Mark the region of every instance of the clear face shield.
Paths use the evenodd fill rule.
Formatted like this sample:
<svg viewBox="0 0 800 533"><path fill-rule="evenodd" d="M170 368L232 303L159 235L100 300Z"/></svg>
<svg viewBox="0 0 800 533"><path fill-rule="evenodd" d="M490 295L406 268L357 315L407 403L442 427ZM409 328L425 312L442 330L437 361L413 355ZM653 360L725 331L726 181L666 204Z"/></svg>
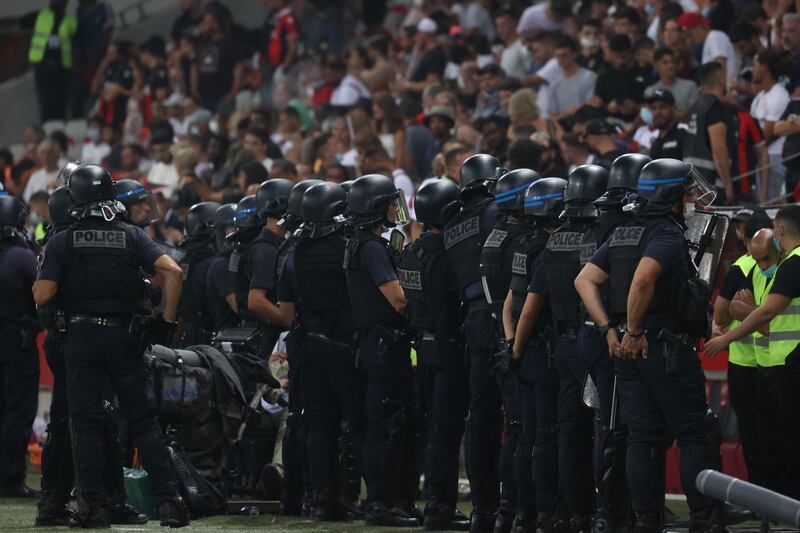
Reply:
<svg viewBox="0 0 800 533"><path fill-rule="evenodd" d="M717 193L713 185L709 184L705 177L702 176L698 170L692 167L689 176L689 182L686 187L686 194L692 196L695 202L702 209L706 208L713 204L716 197Z"/></svg>
<svg viewBox="0 0 800 533"><path fill-rule="evenodd" d="M407 225L411 221L409 210L404 193L398 189L396 195L389 199L389 204L387 216L389 222L393 223L399 226Z"/></svg>
<svg viewBox="0 0 800 533"><path fill-rule="evenodd" d="M138 201L129 205L127 209L129 219L132 224L141 227L145 227L158 221L159 219L159 210L154 198L152 195L148 194L147 196Z"/></svg>
<svg viewBox="0 0 800 533"><path fill-rule="evenodd" d="M217 250L221 251L233 249L234 243L226 237L231 234L236 230L236 226L234 224L226 225L218 224L213 228L215 241Z"/></svg>

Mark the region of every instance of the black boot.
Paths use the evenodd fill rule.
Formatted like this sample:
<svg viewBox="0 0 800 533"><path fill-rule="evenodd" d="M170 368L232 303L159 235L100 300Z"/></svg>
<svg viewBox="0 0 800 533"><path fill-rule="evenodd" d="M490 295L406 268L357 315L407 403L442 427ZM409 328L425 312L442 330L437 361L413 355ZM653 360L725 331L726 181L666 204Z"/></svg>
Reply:
<svg viewBox="0 0 800 533"><path fill-rule="evenodd" d="M426 506L424 514L423 528L428 531L438 531L442 530L451 531L468 531L470 527L470 523L469 519L457 510L454 505L431 502Z"/></svg>
<svg viewBox="0 0 800 533"><path fill-rule="evenodd" d="M160 503L158 507L158 513L160 520L160 525L174 528L178 528L186 526L190 524L190 520L188 510L182 500L165 500Z"/></svg>
<svg viewBox="0 0 800 533"><path fill-rule="evenodd" d="M485 513L473 509L470 519L470 533L489 533L493 528L496 518L495 513Z"/></svg>
<svg viewBox="0 0 800 533"><path fill-rule="evenodd" d="M110 516L110 512L108 508L103 507L101 508L96 508L83 513L83 512L74 514L69 524L71 528L94 529L107 529L111 527Z"/></svg>
<svg viewBox="0 0 800 533"><path fill-rule="evenodd" d="M115 505L111 508L110 519L112 524L144 524L148 522L148 518L147 515L140 513L132 506L128 504L123 503Z"/></svg>
<svg viewBox="0 0 800 533"><path fill-rule="evenodd" d="M329 522L345 520L346 516L337 497L328 490L319 490L314 492L313 507L312 515L315 520Z"/></svg>
<svg viewBox="0 0 800 533"><path fill-rule="evenodd" d="M539 512L537 515L536 520L536 533L566 533L570 531L568 523L560 518L560 515Z"/></svg>
<svg viewBox="0 0 800 533"><path fill-rule="evenodd" d="M528 512L529 511L519 510L516 515L512 527L512 533L534 533L536 530L536 513Z"/></svg>
<svg viewBox="0 0 800 533"><path fill-rule="evenodd" d="M74 513L64 506L59 508L47 507L43 507L40 499L40 504L38 508L37 515L35 519L35 527L51 527L68 526L74 517Z"/></svg>
<svg viewBox="0 0 800 533"><path fill-rule="evenodd" d="M418 519L408 514L397 508L390 509L383 504L379 503L371 503L366 515L365 523L369 525L391 527L418 527L419 523Z"/></svg>
<svg viewBox="0 0 800 533"><path fill-rule="evenodd" d="M690 518L689 533L727 533L728 530L725 524L725 504L718 504L713 506L704 508L690 513Z"/></svg>
<svg viewBox="0 0 800 533"><path fill-rule="evenodd" d="M510 500L501 500L497 515L494 524L493 533L510 533L511 531L516 513L515 505Z"/></svg>
<svg viewBox="0 0 800 533"><path fill-rule="evenodd" d="M633 533L661 533L663 529L661 514L656 512L649 512L647 513L636 513L636 518Z"/></svg>

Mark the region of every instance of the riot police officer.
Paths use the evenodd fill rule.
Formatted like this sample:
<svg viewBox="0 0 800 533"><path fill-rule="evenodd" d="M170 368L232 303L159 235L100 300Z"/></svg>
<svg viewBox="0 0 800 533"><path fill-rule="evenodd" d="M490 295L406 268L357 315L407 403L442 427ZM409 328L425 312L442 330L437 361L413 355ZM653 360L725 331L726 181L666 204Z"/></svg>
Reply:
<svg viewBox="0 0 800 533"><path fill-rule="evenodd" d="M391 179L381 175L372 174L360 177L352 184L347 204L355 229L348 242L344 261L349 299L359 335L358 363L366 378L366 392L365 403L367 423L364 442L364 476L367 487L369 504L366 519L367 524L406 527L413 527L419 524L418 520L395 505L406 499L402 491L403 474L417 466L407 463L405 454L412 452L417 443L409 443L407 437L413 433L416 413L412 412L413 379L410 361L410 338L403 315L407 302L396 272L388 241L380 237L385 228L408 221L403 193L396 188Z"/></svg>
<svg viewBox="0 0 800 533"><path fill-rule="evenodd" d="M27 446L33 421L36 416L39 370L35 339L38 329L35 306L31 294L31 289L36 273L36 259L24 234L24 226L27 214L25 205L13 196L3 194L0 198L0 290L3 296L0 300L0 378L4 384L0 398L0 416L3 430L0 434L0 497L32 498L38 495L25 485Z"/></svg>
<svg viewBox="0 0 800 533"><path fill-rule="evenodd" d="M213 230L214 217L221 204L214 202L201 202L191 207L187 213L185 225L186 237L178 246L186 253L180 263L184 277L185 289L182 293L179 308L179 326L181 330L180 345L185 346L200 344L209 344L212 338L213 326L212 312L206 304L207 284L207 273L216 251Z"/></svg>
<svg viewBox="0 0 800 533"><path fill-rule="evenodd" d="M444 230L445 253L457 281L462 300L467 309L465 320L465 339L470 372L469 387L471 397L465 431L465 458L467 474L470 481L472 502L471 529L473 533L488 532L493 526L499 502L498 479L497 473L499 453L501 421L500 413L501 397L497 382L489 377L492 355L496 352L499 338L497 324L482 288L480 268L481 250L496 222L497 210L492 189L501 169L497 159L487 154L476 154L465 161L460 171L460 188L461 210L449 221Z"/></svg>
<svg viewBox="0 0 800 533"><path fill-rule="evenodd" d="M78 491L78 522L83 527L108 527L110 519L108 497L103 487L103 463L97 459L104 456L102 433L105 414L102 409L102 400L107 381L111 383L128 423L128 427L150 477L162 525L180 527L189 524L187 512L177 493L176 480L154 411L154 405L147 395L140 346L140 336L134 334L135 315L140 313L143 288L139 268L160 273L165 277L164 308L159 327L166 329L173 327L182 283L181 268L160 250L140 229L114 220L123 210L115 201L111 175L98 165L82 165L68 177L68 188L73 206L71 212L79 221L50 239L33 292L36 303L41 306L57 298L67 318L67 330L64 347L66 363L67 385Z"/></svg>
<svg viewBox="0 0 800 533"><path fill-rule="evenodd" d="M704 299L693 279L695 274L684 235L684 213L698 202L707 206L714 197L713 189L688 164L672 159L657 159L645 165L640 173L637 190L637 217L616 228L610 240L600 248L574 282L593 321L606 332L609 351L614 357L622 419L628 427L627 473L637 531L660 531L662 526L663 482L661 457L665 427L675 433L681 453L681 479L691 514L691 531L720 531L724 526L723 506L699 493L695 486L695 478L702 469L711 468L720 451L709 445L706 433L706 406L703 371L694 349L697 338L704 335L708 322L706 293ZM609 285L608 313L598 290L607 281ZM614 327L617 323L624 333L621 342Z"/></svg>
<svg viewBox="0 0 800 533"><path fill-rule="evenodd" d="M498 324L498 332L502 325L502 314L512 275L512 259L521 241L534 232L533 226L524 219L524 194L529 185L541 177L535 171L528 169L516 169L505 174L498 179L494 191L496 204L500 217L483 245L480 261L480 268L485 297ZM497 376L503 402L505 436L500 453L498 472L501 489L500 502L494 527L494 533L509 533L517 511L518 500L524 503L530 500L531 493L518 495L514 480L514 459L519 437L522 430L520 407L518 397L518 384L514 375L500 372Z"/></svg>
<svg viewBox="0 0 800 533"><path fill-rule="evenodd" d="M614 376L613 361L609 358L604 329L600 330L584 309L582 313L578 344L579 352L597 390L599 406L595 416L601 431L595 443L595 478L597 482L597 506L594 527L595 532L616 531L625 524L628 511L628 496L625 463L627 433L615 412L615 420L611 420L614 397ZM629 215L623 211L624 205L633 200L640 171L652 159L646 155L630 153L618 157L612 164L609 172L607 191L594 202L599 211L599 217L583 235L580 257L581 265L585 265L600 246L609 239L615 228L629 219Z"/></svg>
<svg viewBox="0 0 800 533"><path fill-rule="evenodd" d="M287 323L296 323L292 331L300 331L304 341L298 346L303 352L289 355L302 361L303 392L301 409L305 420L308 469L313 490L313 517L326 521L345 519L347 511L358 498L360 487L360 464L362 424L359 377L355 368L354 339L356 328L349 301L343 263L346 243L342 225L333 219L346 210L346 194L339 184L320 182L304 188L300 213L304 222L304 236L288 254L280 280L280 309Z"/></svg>
<svg viewBox="0 0 800 533"><path fill-rule="evenodd" d="M500 361L501 366L518 366L517 374L520 385L521 416L523 428L515 461L516 478L523 495L529 493L531 464L535 489L535 506L529 501L519 509L514 531L531 531L534 525L537 531L548 532L560 529L555 517L559 494L557 407L559 390L559 381L553 358L554 335L550 308L548 304L546 278L541 255L551 235L559 227L558 217L563 208L567 181L561 178L551 177L537 180L525 190L524 213L534 220L536 231L520 243L513 260L513 273L509 293L504 306L504 328L506 339L506 355L510 349L511 361Z"/></svg>
<svg viewBox="0 0 800 533"><path fill-rule="evenodd" d="M159 211L152 194L137 181L132 179L120 179L114 183L115 191L115 198L125 206L126 212L122 217L129 223L143 228L159 220Z"/></svg>
<svg viewBox="0 0 800 533"><path fill-rule="evenodd" d="M234 218L237 208L236 204L230 203L219 206L214 214L212 229L216 252L210 263L206 275L206 283L205 304L212 314L212 331L216 333L228 327L235 327L238 323L237 307L232 277L229 268L230 257L233 250L233 243L226 237L236 229Z"/></svg>
<svg viewBox="0 0 800 533"><path fill-rule="evenodd" d="M607 190L608 172L598 165L581 165L570 173L564 194L565 208L561 216L562 224L551 236L542 257L554 326L558 337L555 349L555 361L559 377L559 405L558 409L559 445L559 479L571 517L570 527L574 531L590 531L594 503L592 472L592 413L583 402L583 391L586 369L578 352L577 337L580 324L580 300L573 283L581 267L582 238L597 216L597 211L592 202Z"/></svg>
<svg viewBox="0 0 800 533"><path fill-rule="evenodd" d="M424 522L425 530L469 529L469 521L456 510L460 444L463 433L468 397L466 388L467 372L463 354L462 320L458 290L449 265L444 258L443 226L459 209L459 188L452 180L436 180L426 181L418 190L415 197L415 212L417 221L424 225L425 230L418 239L403 251L399 265L399 277L407 298L406 314L409 324L415 331L415 347L417 355L417 381L427 424L427 440L424 465L427 499Z"/></svg>

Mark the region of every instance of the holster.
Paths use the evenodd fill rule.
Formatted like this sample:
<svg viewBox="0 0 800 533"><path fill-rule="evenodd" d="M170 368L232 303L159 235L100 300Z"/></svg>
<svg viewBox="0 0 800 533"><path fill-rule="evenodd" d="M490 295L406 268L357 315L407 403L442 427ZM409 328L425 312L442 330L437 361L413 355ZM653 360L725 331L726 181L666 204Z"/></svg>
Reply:
<svg viewBox="0 0 800 533"><path fill-rule="evenodd" d="M665 328L661 328L656 337L664 343L663 351L666 367L666 374L671 375L677 372L678 364L678 358L680 355L681 349L689 346L689 341L686 335L676 334Z"/></svg>

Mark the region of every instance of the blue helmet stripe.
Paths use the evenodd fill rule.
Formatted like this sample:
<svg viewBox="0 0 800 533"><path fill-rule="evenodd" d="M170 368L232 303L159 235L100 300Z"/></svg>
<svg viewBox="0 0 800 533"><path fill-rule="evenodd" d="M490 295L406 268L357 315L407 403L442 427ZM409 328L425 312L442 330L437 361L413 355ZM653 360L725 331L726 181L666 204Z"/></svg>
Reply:
<svg viewBox="0 0 800 533"><path fill-rule="evenodd" d="M682 177L680 178L663 179L645 180L639 180L639 185L653 185L672 184L679 183L683 182L686 178Z"/></svg>
<svg viewBox="0 0 800 533"><path fill-rule="evenodd" d="M511 196L517 193L526 189L530 186L532 182L520 186L510 190L498 194L494 197L498 200L501 198L508 196Z"/></svg>
<svg viewBox="0 0 800 533"><path fill-rule="evenodd" d="M140 187L124 193L119 194L114 198L119 199L121 199L126 198L135 194L146 192L146 190L142 187Z"/></svg>

